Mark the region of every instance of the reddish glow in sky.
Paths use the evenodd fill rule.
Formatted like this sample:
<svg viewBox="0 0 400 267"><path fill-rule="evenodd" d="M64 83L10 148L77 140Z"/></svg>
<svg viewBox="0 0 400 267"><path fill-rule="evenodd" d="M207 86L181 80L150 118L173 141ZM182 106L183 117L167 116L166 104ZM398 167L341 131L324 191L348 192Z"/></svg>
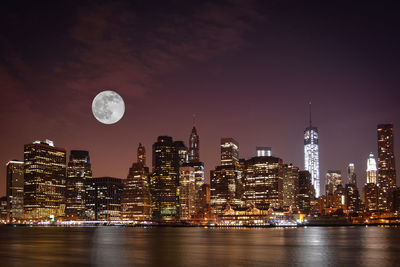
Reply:
<svg viewBox="0 0 400 267"><path fill-rule="evenodd" d="M378 123L394 122L395 128L395 140L399 139L400 111L399 74L400 48L399 22L394 8L385 2L373 5L363 2L336 1L331 3L288 1L216 1L194 3L190 1L154 2L109 1L79 5L67 1L63 3L15 3L1 8L0 15L0 90L2 102L0 109L0 194L5 194L5 165L8 160L23 159L23 145L39 139L49 139L68 150L77 149L89 150L95 176L112 176L125 178L131 165L136 159L136 150L139 142L145 145L149 164L151 160L151 146L159 135L168 135L187 144L192 125L192 113L197 115L197 127L200 138L200 157L205 163L207 173L219 163L219 141L221 137L233 137L240 143L240 157L248 158L255 155L255 146L271 146L274 155L303 168L303 132L308 122L308 100L313 99L313 123L319 128L320 138L321 185L327 169L344 169L350 161L356 164L359 186L365 182L366 163L369 152L377 152L376 127ZM124 98L126 109L123 119L114 125L102 125L91 114L91 103L96 94L104 90L114 90ZM395 142L396 158L400 157L399 142Z"/></svg>

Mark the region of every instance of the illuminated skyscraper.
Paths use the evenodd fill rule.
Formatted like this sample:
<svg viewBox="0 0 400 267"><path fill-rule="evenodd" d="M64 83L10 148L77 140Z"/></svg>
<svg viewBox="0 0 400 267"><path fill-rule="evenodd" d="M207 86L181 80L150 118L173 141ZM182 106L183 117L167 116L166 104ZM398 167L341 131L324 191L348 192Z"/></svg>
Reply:
<svg viewBox="0 0 400 267"><path fill-rule="evenodd" d="M359 192L357 186L357 176L355 172L355 167L353 163L350 163L347 168L348 182L345 186L345 204L347 212L349 213L358 211L359 207Z"/></svg>
<svg viewBox="0 0 400 267"><path fill-rule="evenodd" d="M348 179L348 183L350 184L357 185L357 176L355 172L355 168L354 163L350 163L348 166L347 171Z"/></svg>
<svg viewBox="0 0 400 267"><path fill-rule="evenodd" d="M66 153L65 149L55 147L53 141L48 140L44 141L36 141L31 144L24 145L24 210L26 219L50 219L50 217L61 217L65 215L65 194L66 172Z"/></svg>
<svg viewBox="0 0 400 267"><path fill-rule="evenodd" d="M393 124L379 124L377 127L378 149L378 182L379 194L378 205L380 211L391 211L393 206L393 192L396 188L396 172L395 168L394 145L393 128Z"/></svg>
<svg viewBox="0 0 400 267"><path fill-rule="evenodd" d="M315 194L317 198L320 196L320 188L319 165L319 156L318 131L317 127L312 127L311 112L311 101L309 102L310 112L310 124L304 132L304 150L305 170L309 171L311 175L312 179L312 183L315 190Z"/></svg>
<svg viewBox="0 0 400 267"><path fill-rule="evenodd" d="M71 150L67 169L66 190L66 208L65 212L66 218L70 220L74 220L85 219L85 199L86 185L85 183L87 178L91 178L92 174L89 154L88 151L76 150Z"/></svg>
<svg viewBox="0 0 400 267"><path fill-rule="evenodd" d="M264 156L272 156L272 152L271 147L256 147L256 155L257 157Z"/></svg>
<svg viewBox="0 0 400 267"><path fill-rule="evenodd" d="M197 133L196 127L194 125L189 139L189 162L198 162L200 161L199 152L199 136Z"/></svg>
<svg viewBox="0 0 400 267"><path fill-rule="evenodd" d="M179 186L178 190L179 198L179 218L184 221L192 219L196 212L196 201L195 178L195 168L188 166L181 166L179 169Z"/></svg>
<svg viewBox="0 0 400 267"><path fill-rule="evenodd" d="M366 169L367 177L367 184L371 183L376 184L377 182L377 170L376 161L372 152L371 152L367 161L367 171Z"/></svg>
<svg viewBox="0 0 400 267"><path fill-rule="evenodd" d="M289 165L284 165L283 189L283 206L286 210L287 209L297 210L298 204L297 202L298 186L299 168L294 166L291 164Z"/></svg>
<svg viewBox="0 0 400 267"><path fill-rule="evenodd" d="M145 160L146 158L145 149L140 143L137 152L137 162L132 164L132 166L129 170L127 178L123 183L123 187L121 203L121 220L137 220L142 221L151 219L151 201L150 197L149 174L149 169L144 165L146 161Z"/></svg>
<svg viewBox="0 0 400 267"><path fill-rule="evenodd" d="M239 145L237 141L232 138L221 138L221 165L237 165L237 164L239 160Z"/></svg>
<svg viewBox="0 0 400 267"><path fill-rule="evenodd" d="M156 143L153 144L153 172L150 180L152 204L152 219L159 222L168 221L176 221L178 218L178 208L179 202L177 189L179 184L179 157L178 150L175 146L172 137L166 136L159 136Z"/></svg>
<svg viewBox="0 0 400 267"><path fill-rule="evenodd" d="M210 183L211 204L216 214L221 214L226 207L235 199L236 187L237 171L235 165L226 165L224 166L217 166L215 169L210 171L210 179L211 185Z"/></svg>
<svg viewBox="0 0 400 267"><path fill-rule="evenodd" d="M260 209L268 209L269 207L276 208L283 208L283 189L284 167L281 159L274 157L254 157L246 161L246 165L244 173L244 199L246 204L251 204Z"/></svg>
<svg viewBox="0 0 400 267"><path fill-rule="evenodd" d="M367 162L367 168L366 172L367 180L365 185L363 189L364 193L364 198L365 210L367 211L374 212L378 210L378 196L377 175L377 171L376 162L373 154L371 153L370 152Z"/></svg>
<svg viewBox="0 0 400 267"><path fill-rule="evenodd" d="M7 189L6 193L7 201L7 220L11 222L18 220L24 219L24 209L23 205L24 193L24 163L20 161L12 160L14 161L9 161L6 165L7 172L6 179L6 183Z"/></svg>
<svg viewBox="0 0 400 267"><path fill-rule="evenodd" d="M338 188L339 186L343 186L342 181L342 175L340 170L328 170L326 174L326 195L333 195Z"/></svg>

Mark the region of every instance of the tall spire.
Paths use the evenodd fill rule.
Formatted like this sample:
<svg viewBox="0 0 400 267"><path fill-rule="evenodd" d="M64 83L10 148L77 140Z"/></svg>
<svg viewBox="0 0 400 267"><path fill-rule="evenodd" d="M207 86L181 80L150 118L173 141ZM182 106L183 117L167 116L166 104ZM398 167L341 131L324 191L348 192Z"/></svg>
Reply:
<svg viewBox="0 0 400 267"><path fill-rule="evenodd" d="M312 102L313 101L309 100L309 115L310 129L312 126L312 114L311 110Z"/></svg>
<svg viewBox="0 0 400 267"><path fill-rule="evenodd" d="M144 146L143 147L141 143L140 142L137 150L137 162L143 164L144 167L146 164L146 152Z"/></svg>
<svg viewBox="0 0 400 267"><path fill-rule="evenodd" d="M193 127L197 126L195 124L195 122L196 114L194 114L192 115L192 119Z"/></svg>
<svg viewBox="0 0 400 267"><path fill-rule="evenodd" d="M195 114L193 114L193 126L191 134L189 138L189 162L198 162L200 161L199 156L199 138L195 125Z"/></svg>

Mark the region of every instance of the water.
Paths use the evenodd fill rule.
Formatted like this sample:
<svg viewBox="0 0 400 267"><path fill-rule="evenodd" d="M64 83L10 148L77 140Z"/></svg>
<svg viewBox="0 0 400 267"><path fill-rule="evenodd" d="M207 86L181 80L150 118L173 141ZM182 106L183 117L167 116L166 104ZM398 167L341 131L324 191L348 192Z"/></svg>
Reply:
<svg viewBox="0 0 400 267"><path fill-rule="evenodd" d="M15 227L1 226L0 231L0 266L78 266L82 265L113 266L229 266L388 266L400 266L400 228L358 227L327 227L250 229L160 228L96 227L65 228L59 227Z"/></svg>

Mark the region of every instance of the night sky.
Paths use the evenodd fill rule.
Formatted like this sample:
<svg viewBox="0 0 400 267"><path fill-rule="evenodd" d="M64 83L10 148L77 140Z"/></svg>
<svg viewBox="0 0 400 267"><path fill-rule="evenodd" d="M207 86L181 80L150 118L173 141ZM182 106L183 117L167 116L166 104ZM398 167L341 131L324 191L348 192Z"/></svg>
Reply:
<svg viewBox="0 0 400 267"><path fill-rule="evenodd" d="M274 155L303 168L303 132L308 123L308 99L313 101L313 124L318 127L320 135L320 160L321 186L325 183L325 170L345 169L348 163L355 162L359 186L365 183L366 163L369 151L377 155L376 124L393 122L395 126L395 149L398 168L400 153L400 95L400 10L392 2L376 1L305 1L270 1L72 1L38 1L3 3L0 9L0 94L2 101L0 108L0 194L5 195L5 162L14 159L23 160L23 145L36 140L52 139L56 146L72 149L89 150L94 176L111 176L125 178L131 165L136 159L136 152L139 141L145 145L149 164L151 164L151 146L159 135L170 135L176 140L183 140L187 145L192 126L192 115L196 114L196 124L200 138L200 159L205 162L207 182L210 170L219 164L219 143L221 137L233 137L240 143L240 158L254 157L256 146L271 146ZM102 125L92 116L91 103L98 92L108 89L116 91L124 98L126 109L123 119L114 125Z"/></svg>

